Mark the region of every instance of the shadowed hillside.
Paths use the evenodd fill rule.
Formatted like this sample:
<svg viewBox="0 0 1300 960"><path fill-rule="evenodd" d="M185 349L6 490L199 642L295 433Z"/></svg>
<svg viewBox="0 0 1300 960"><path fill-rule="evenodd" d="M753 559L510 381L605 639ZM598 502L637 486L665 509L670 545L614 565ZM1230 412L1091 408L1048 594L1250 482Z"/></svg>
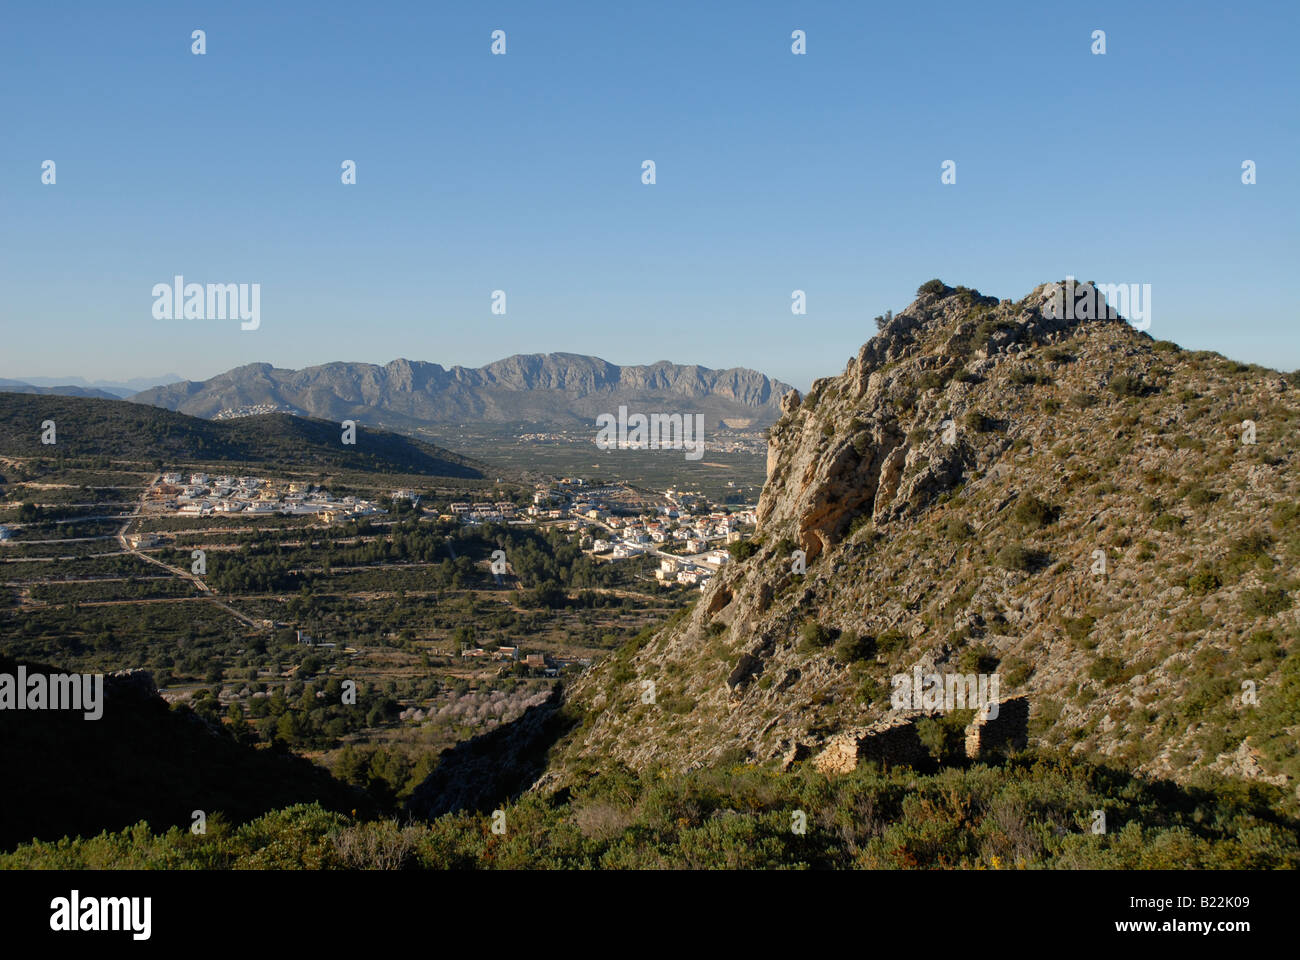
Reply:
<svg viewBox="0 0 1300 960"><path fill-rule="evenodd" d="M37 838L51 840L66 836L89 836L146 820L158 830L174 824L189 828L193 811L202 809L209 818L219 811L227 821L243 822L268 811L296 803L317 802L330 809L367 815L370 803L362 793L338 781L308 761L283 752L242 746L228 733L185 708L173 710L159 697L147 672L138 671L105 677L103 714L98 720L87 720L81 711L0 709L0 765L16 788L6 790L0 826L0 848ZM63 672L46 665L25 663L27 674ZM17 661L0 656L0 673L16 674Z"/></svg>
<svg viewBox="0 0 1300 960"><path fill-rule="evenodd" d="M425 442L368 428L364 421L357 425L355 446L341 444L341 424L280 414L267 414L214 422L124 401L0 393L0 454L15 456L90 456L147 461L162 460L171 464L196 462L269 463L328 467L477 479L483 476L478 463ZM41 444L42 424L49 419L55 422L57 444Z"/></svg>

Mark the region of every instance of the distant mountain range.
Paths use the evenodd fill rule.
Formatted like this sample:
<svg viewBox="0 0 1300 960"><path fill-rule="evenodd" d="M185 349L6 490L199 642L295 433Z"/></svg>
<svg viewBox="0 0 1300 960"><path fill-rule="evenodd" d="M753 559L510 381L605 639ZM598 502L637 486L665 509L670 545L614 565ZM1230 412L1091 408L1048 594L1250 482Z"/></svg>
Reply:
<svg viewBox="0 0 1300 960"><path fill-rule="evenodd" d="M122 380L99 380L89 381L79 376L57 377L29 377L19 380L0 378L0 391L11 392L38 393L72 396L124 398L151 387L177 382L182 378L176 374L167 374L150 378L141 377Z"/></svg>
<svg viewBox="0 0 1300 960"><path fill-rule="evenodd" d="M109 392L101 389L73 385L39 386L17 380L0 379L0 392L80 397L106 399L122 399L124 395Z"/></svg>
<svg viewBox="0 0 1300 960"><path fill-rule="evenodd" d="M274 411L338 421L351 418L367 425L407 431L429 426L478 422L517 423L543 428L571 428L593 424L596 416L626 405L630 412L700 413L711 430L723 424L739 428L768 426L780 416L780 399L794 388L748 368L714 369L666 362L622 367L594 357L563 353L515 355L479 368L445 367L435 363L398 359L384 365L338 362L298 370L278 369L264 363L241 366L202 382L184 381L141 391L128 399L212 420Z"/></svg>

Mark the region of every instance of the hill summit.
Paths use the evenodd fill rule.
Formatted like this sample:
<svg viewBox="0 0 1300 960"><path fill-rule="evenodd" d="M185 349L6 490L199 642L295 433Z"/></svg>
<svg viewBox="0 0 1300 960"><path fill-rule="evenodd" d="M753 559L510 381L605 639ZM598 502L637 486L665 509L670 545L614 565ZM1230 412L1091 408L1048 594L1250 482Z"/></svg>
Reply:
<svg viewBox="0 0 1300 960"><path fill-rule="evenodd" d="M537 787L558 786L589 761L678 770L730 761L810 763L835 772L865 761L967 760L1023 746L1109 761L1135 771L1185 780L1205 769L1294 789L1300 770L1300 653L1294 597L1300 544L1295 438L1300 402L1296 377L1159 342L1103 308L1098 319L1066 319L1053 306L1059 287L1045 283L1015 303L935 280L899 315L877 319L879 330L838 375L815 381L806 397L788 393L772 430L757 530L689 611L657 631L648 631L575 684L567 708L578 726L555 748L550 771ZM953 704L898 693L925 677L955 675L990 684L994 697Z"/></svg>

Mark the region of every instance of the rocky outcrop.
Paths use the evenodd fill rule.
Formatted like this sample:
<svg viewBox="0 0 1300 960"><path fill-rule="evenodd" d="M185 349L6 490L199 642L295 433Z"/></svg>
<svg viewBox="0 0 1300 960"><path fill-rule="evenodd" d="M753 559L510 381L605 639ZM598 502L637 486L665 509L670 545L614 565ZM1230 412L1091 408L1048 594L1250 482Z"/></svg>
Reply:
<svg viewBox="0 0 1300 960"><path fill-rule="evenodd" d="M762 665L762 659L747 653L742 655L727 679L727 685L734 689L749 681L753 676L761 671Z"/></svg>
<svg viewBox="0 0 1300 960"><path fill-rule="evenodd" d="M1243 740L1234 751L1222 754L1218 757L1215 765L1219 772L1249 780L1257 780L1279 786L1286 786L1289 778L1284 774L1268 774L1260 759L1260 752L1251 746L1248 740ZM1292 731L1290 736L1295 737L1297 731Z"/></svg>
<svg viewBox="0 0 1300 960"><path fill-rule="evenodd" d="M1054 315L1051 284L1013 302L931 282L908 308L886 320L838 376L818 379L805 396L789 393L769 433L768 478L760 498L753 556L724 566L692 611L612 668L599 667L577 681L573 696L588 720L564 745L556 771L577 758L684 769L739 755L789 766L808 756L819 769L842 772L869 758L884 763L927 762L914 716L900 715L889 702L892 679L920 664L925 671L999 677L998 712L976 715L964 732L943 725L943 755L985 760L1028 745L1127 762L1139 773L1176 777L1205 766L1295 778L1300 767L1278 730L1261 724L1266 711L1287 718L1285 659L1299 655L1300 605L1294 602L1294 503L1300 502L1300 463L1289 432L1300 419L1300 394L1287 376L1157 342L1117 317L1069 319ZM1261 697L1258 712L1232 702L1237 677L1226 665L1247 663ZM637 702L645 678L671 689L672 710ZM1241 420L1262 422L1255 445L1241 443ZM1238 757L1223 750L1249 737L1255 752Z"/></svg>

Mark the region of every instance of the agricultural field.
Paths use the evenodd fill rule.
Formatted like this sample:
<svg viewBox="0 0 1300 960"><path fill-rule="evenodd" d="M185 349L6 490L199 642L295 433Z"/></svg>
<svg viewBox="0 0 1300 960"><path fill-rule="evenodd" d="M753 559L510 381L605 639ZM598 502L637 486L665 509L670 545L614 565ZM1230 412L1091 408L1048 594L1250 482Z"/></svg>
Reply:
<svg viewBox="0 0 1300 960"><path fill-rule="evenodd" d="M0 547L0 646L8 657L89 673L137 669L149 670L166 701L224 725L245 745L293 749L368 792L381 808L399 803L431 770L441 750L507 723L649 624L659 622L689 598L687 587L664 587L652 578L649 557L610 565L581 552L568 525L462 524L444 518L447 504L461 499L528 503L531 487L520 483L258 465L265 482L301 485L374 505L375 513L325 524L319 517L284 514L181 516L153 495L163 471L154 464L93 458L7 458L3 464L0 519L11 535ZM182 472L229 473L229 463L164 464ZM505 575L493 575L490 556L501 549L509 560ZM418 493L418 501L391 497L398 489ZM355 684L355 703L343 696Z"/></svg>

